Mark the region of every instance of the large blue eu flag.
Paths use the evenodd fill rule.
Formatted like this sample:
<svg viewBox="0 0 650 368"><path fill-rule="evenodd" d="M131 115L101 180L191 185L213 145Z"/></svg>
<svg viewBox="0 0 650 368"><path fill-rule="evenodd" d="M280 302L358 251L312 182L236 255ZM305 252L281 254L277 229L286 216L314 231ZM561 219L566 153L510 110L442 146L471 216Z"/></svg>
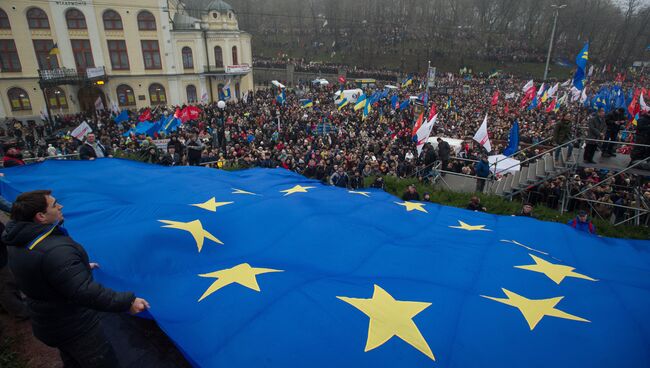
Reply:
<svg viewBox="0 0 650 368"><path fill-rule="evenodd" d="M284 170L256 169L234 172L194 167L168 168L115 159L104 159L91 162L54 161L8 169L0 190L9 200L21 192L48 187L63 206L68 230L103 267L95 273L100 282L119 290L132 290L151 302L151 315L194 365L204 367L650 367L650 242L602 238L579 232L570 226L518 217L498 216L428 203L404 201L379 190L350 190L329 187Z"/></svg>

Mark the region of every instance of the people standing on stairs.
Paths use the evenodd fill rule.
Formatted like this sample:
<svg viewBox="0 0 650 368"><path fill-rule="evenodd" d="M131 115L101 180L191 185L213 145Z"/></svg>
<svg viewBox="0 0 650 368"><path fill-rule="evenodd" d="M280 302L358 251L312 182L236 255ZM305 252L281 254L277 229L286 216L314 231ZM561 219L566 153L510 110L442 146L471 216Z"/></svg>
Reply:
<svg viewBox="0 0 650 368"><path fill-rule="evenodd" d="M603 144L602 151L602 157L614 157L616 156L615 152L616 144L610 142L618 142L618 134L620 130L624 126L626 122L625 111L623 108L619 108L609 113L606 117L606 133L605 138L608 142Z"/></svg>
<svg viewBox="0 0 650 368"><path fill-rule="evenodd" d="M605 112L604 108L599 108L597 114L588 121L587 131L586 138L589 139L601 140L604 138L606 129ZM583 158L585 163L595 164L593 159L598 143L593 141L587 141L585 149Z"/></svg>
<svg viewBox="0 0 650 368"><path fill-rule="evenodd" d="M555 124L553 132L553 143L559 147L555 150L554 155L556 161L559 160L562 148L558 146L564 145L572 140L572 115L569 113L565 113L562 118ZM567 157L571 157L573 149L573 144L567 145L568 152Z"/></svg>

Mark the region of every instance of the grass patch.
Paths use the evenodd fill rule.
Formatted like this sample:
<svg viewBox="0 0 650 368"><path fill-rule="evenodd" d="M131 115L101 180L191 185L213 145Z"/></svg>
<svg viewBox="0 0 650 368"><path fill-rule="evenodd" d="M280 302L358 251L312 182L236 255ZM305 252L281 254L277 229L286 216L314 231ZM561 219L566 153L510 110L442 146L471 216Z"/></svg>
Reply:
<svg viewBox="0 0 650 368"><path fill-rule="evenodd" d="M410 184L414 184L420 194L430 193L432 203L461 208L465 208L472 196L477 195L476 193L461 193L437 189L430 185L425 184L415 179L401 179L390 176L384 177L386 191L400 198ZM614 226L610 223L596 218L591 218L599 235L615 238L620 238L646 240L650 239L650 228L641 226ZM518 201L509 201L499 196L484 194L478 194L482 205L487 208L488 213L500 215L512 215L520 212L522 203ZM534 210L535 217L540 220L566 224L570 219L574 218L576 214L568 213L562 214L558 211L539 204ZM371 177L366 179L367 187L375 180Z"/></svg>
<svg viewBox="0 0 650 368"><path fill-rule="evenodd" d="M11 338L2 338L0 341L0 367L5 368L26 368L27 366L25 362L19 357L17 352L13 348L16 344L15 339Z"/></svg>

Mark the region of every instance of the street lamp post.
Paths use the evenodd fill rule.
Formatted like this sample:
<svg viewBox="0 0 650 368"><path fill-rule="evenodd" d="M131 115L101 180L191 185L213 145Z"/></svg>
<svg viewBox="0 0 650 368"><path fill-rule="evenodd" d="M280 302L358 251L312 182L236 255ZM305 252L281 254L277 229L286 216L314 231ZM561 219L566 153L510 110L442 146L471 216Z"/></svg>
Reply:
<svg viewBox="0 0 650 368"><path fill-rule="evenodd" d="M551 9L552 7L555 11L554 20L552 31L549 48L545 67L543 80L546 81L548 74L549 64L553 46L555 32L557 23L557 19L559 15L559 10L564 8L568 5L565 4L561 5L551 5Z"/></svg>

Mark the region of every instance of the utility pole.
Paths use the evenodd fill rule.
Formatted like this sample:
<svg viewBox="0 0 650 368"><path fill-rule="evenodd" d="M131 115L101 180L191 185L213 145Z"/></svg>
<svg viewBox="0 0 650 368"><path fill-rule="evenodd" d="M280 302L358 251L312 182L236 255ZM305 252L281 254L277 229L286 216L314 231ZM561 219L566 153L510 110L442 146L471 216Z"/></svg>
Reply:
<svg viewBox="0 0 650 368"><path fill-rule="evenodd" d="M543 80L546 81L548 74L549 65L553 46L555 31L556 31L557 19L559 15L559 10L564 8L568 5L565 4L561 5L551 5L551 8L553 8L555 13L554 16L554 21L551 36L549 48L547 56L546 65L545 67Z"/></svg>

